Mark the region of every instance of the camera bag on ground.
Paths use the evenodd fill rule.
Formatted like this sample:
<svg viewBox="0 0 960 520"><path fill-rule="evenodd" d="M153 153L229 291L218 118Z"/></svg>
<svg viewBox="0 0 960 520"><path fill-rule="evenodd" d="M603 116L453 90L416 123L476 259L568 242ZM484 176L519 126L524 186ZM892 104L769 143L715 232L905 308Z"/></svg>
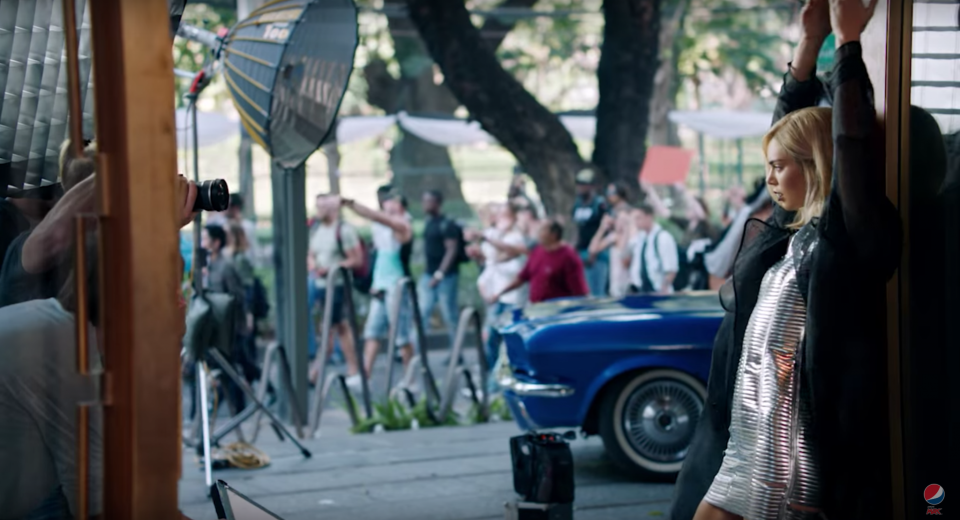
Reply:
<svg viewBox="0 0 960 520"><path fill-rule="evenodd" d="M513 463L514 489L525 501L541 503L572 503L574 499L574 479L572 454L568 442L558 435L533 433L511 438L511 455Z"/></svg>

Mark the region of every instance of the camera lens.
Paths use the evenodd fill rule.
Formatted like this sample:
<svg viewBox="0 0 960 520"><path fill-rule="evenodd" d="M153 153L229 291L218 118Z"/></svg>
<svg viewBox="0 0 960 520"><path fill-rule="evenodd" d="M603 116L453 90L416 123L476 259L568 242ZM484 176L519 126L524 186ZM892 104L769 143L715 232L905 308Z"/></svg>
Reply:
<svg viewBox="0 0 960 520"><path fill-rule="evenodd" d="M215 179L202 182L198 184L198 195L194 206L194 210L199 211L208 211L221 212L226 210L229 206L230 195L228 186L225 180L221 179Z"/></svg>

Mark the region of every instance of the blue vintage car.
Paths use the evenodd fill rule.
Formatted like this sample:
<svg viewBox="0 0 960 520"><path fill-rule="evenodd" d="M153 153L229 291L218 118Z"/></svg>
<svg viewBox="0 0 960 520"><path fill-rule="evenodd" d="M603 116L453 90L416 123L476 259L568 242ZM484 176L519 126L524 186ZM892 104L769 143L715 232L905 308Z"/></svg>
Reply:
<svg viewBox="0 0 960 520"><path fill-rule="evenodd" d="M517 423L525 431L579 427L586 435L600 435L611 458L625 470L643 478L673 478L680 469L704 406L713 342L723 316L717 293L701 292L666 296L630 296L620 299L565 299L534 305L515 315L514 322L502 329L510 368L501 373L500 384Z"/></svg>

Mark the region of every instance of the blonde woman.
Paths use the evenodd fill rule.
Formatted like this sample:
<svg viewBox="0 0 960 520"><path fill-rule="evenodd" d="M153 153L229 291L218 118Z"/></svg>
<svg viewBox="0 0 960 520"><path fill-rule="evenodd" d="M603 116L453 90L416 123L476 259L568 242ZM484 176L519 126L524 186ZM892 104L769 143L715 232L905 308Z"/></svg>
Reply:
<svg viewBox="0 0 960 520"><path fill-rule="evenodd" d="M866 519L883 520L891 517L884 322L884 285L896 268L900 249L900 225L896 210L884 195L884 175L870 81L862 59L859 38L873 11L859 0L811 0L801 14L804 33L778 101L777 121L763 141L767 187L777 207L768 222L749 221L731 279L720 291L727 314L716 339L708 385L708 399L677 482L672 520ZM833 108L815 108L825 90L814 75L817 53L832 27L837 39L836 63L830 80Z"/></svg>

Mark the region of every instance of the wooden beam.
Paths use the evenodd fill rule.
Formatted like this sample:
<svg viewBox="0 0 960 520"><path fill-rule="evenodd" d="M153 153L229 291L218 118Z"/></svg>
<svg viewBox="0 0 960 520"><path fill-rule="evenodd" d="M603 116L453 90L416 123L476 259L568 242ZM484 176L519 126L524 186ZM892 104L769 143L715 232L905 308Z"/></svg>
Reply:
<svg viewBox="0 0 960 520"><path fill-rule="evenodd" d="M878 3L874 16L862 37L864 60L874 86L877 114L885 124L885 159L887 195L897 206L903 221L904 244L909 244L907 194L902 173L908 168L909 158L906 142L909 134L910 43L913 0L883 0ZM902 302L908 301L907 279L902 275L908 269L905 245L899 271L887 285L887 328L888 390L891 466L892 518L905 518L903 412L901 371L901 353L904 331L908 329L908 314Z"/></svg>
<svg viewBox="0 0 960 520"><path fill-rule="evenodd" d="M166 0L98 0L90 5L94 59L96 119L98 146L98 178L101 208L101 286L105 368L109 393L104 412L104 515L110 520L179 518L177 505L180 451L179 383L180 365L179 354L184 318L178 309L179 271L175 195L176 156L173 67Z"/></svg>

